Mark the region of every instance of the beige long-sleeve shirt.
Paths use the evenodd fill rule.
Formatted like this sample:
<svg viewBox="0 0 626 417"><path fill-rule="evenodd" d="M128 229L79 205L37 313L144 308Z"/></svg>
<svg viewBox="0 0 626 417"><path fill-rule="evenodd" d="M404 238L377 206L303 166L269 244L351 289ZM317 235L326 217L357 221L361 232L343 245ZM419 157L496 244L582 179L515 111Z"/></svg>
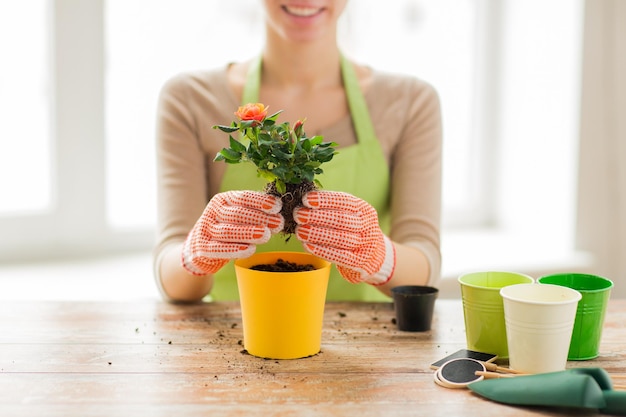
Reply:
<svg viewBox="0 0 626 417"><path fill-rule="evenodd" d="M180 74L164 84L159 100L157 123L157 240L154 253L155 271L159 269L160 256L170 244L179 243L184 240L212 196L219 191L226 164L213 162L216 153L228 144L228 136L211 127L218 124L229 124L233 117L233 111L242 103L228 86L226 66L215 70ZM393 241L418 248L427 256L430 268L429 284L435 285L439 278L441 265L440 242L442 131L439 98L432 86L414 77L387 73L373 70L371 83L364 94L376 133L390 170L391 187L391 226L390 237ZM357 141L350 116L346 116L336 124L316 134L323 135L326 140L334 140L345 146Z"/></svg>

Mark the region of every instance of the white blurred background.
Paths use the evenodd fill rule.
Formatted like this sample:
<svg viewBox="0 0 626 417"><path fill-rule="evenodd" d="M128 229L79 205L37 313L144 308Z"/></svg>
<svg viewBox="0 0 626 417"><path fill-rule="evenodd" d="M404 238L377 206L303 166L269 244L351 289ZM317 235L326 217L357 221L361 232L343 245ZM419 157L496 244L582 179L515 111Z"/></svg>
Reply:
<svg viewBox="0 0 626 417"><path fill-rule="evenodd" d="M515 270L536 276L553 271L588 271L604 275L616 281L614 295L625 297L626 265L620 257L626 238L626 176L620 161L626 160L624 115L626 2L611 0L351 0L341 25L341 46L348 56L379 69L412 74L431 82L441 94L444 122L444 155L443 296L457 296L456 275L479 269ZM199 0L27 0L0 3L0 272L0 298L122 298L155 296L150 259L155 218L154 126L157 95L166 79L181 71L211 68L256 55L264 40L260 0L215 1Z"/></svg>

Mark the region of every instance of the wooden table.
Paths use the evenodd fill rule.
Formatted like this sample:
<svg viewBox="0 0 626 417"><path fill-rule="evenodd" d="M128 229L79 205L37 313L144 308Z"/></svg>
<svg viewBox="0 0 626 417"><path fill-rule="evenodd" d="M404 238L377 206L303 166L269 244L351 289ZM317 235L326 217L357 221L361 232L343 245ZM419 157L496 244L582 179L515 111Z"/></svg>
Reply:
<svg viewBox="0 0 626 417"><path fill-rule="evenodd" d="M326 309L321 353L310 358L295 360L267 360L254 357L243 351L239 303L218 303L188 306L172 305L156 301L122 302L5 302L0 305L0 416L124 416L135 415L158 416L335 416L479 416L563 415L564 410L508 406L488 401L466 390L441 388L434 383L429 364L465 346L462 306L458 300L437 300L433 329L425 333L399 332L392 322L394 314L390 303L328 303ZM612 300L607 315L599 359L585 362L569 362L568 366L602 367L611 372L626 374L626 300ZM593 415L593 412L576 412L575 415Z"/></svg>

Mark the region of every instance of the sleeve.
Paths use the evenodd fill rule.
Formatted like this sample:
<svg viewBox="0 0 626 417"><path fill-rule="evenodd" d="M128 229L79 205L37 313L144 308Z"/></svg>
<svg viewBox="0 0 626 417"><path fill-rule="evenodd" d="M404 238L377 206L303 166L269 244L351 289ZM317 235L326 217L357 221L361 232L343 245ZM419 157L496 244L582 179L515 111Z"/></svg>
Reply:
<svg viewBox="0 0 626 417"><path fill-rule="evenodd" d="M187 78L181 75L168 81L162 89L158 100L156 134L157 215L156 242L153 254L153 265L158 288L160 288L160 280L158 273L162 256L170 245L184 241L187 235L202 212L208 200L207 182L205 168L205 156L198 137L198 127L191 108Z"/></svg>
<svg viewBox="0 0 626 417"><path fill-rule="evenodd" d="M391 203L392 226L390 236L395 241L416 248L423 252L428 260L430 268L429 285L436 286L440 278L441 272L440 232L442 171L442 126L439 96L432 86L420 80L413 80L405 105L404 121L400 136L391 155L391 182L392 186Z"/></svg>

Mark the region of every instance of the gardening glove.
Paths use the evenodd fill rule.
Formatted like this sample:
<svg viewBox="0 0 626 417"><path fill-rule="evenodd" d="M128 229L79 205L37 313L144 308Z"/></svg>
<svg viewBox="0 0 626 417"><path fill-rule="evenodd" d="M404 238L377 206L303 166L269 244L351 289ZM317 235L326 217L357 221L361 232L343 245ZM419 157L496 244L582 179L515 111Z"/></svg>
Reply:
<svg viewBox="0 0 626 417"><path fill-rule="evenodd" d="M377 212L369 203L357 197L343 192L323 191L310 191L302 199L303 206L294 210L294 218L297 222L296 235L307 251L336 264L338 270L345 279L352 283L365 282L374 285L381 285L390 280L395 267L395 248L389 238L384 235L379 226Z"/></svg>
<svg viewBox="0 0 626 417"><path fill-rule="evenodd" d="M182 251L182 265L190 273L196 275L204 275L216 272L232 259L249 257L256 251L256 244L266 243L270 238L272 234L280 232L284 224L284 220L280 212L282 205L280 198L268 194L251 191L230 191L217 194L210 200L202 214L188 235Z"/></svg>

